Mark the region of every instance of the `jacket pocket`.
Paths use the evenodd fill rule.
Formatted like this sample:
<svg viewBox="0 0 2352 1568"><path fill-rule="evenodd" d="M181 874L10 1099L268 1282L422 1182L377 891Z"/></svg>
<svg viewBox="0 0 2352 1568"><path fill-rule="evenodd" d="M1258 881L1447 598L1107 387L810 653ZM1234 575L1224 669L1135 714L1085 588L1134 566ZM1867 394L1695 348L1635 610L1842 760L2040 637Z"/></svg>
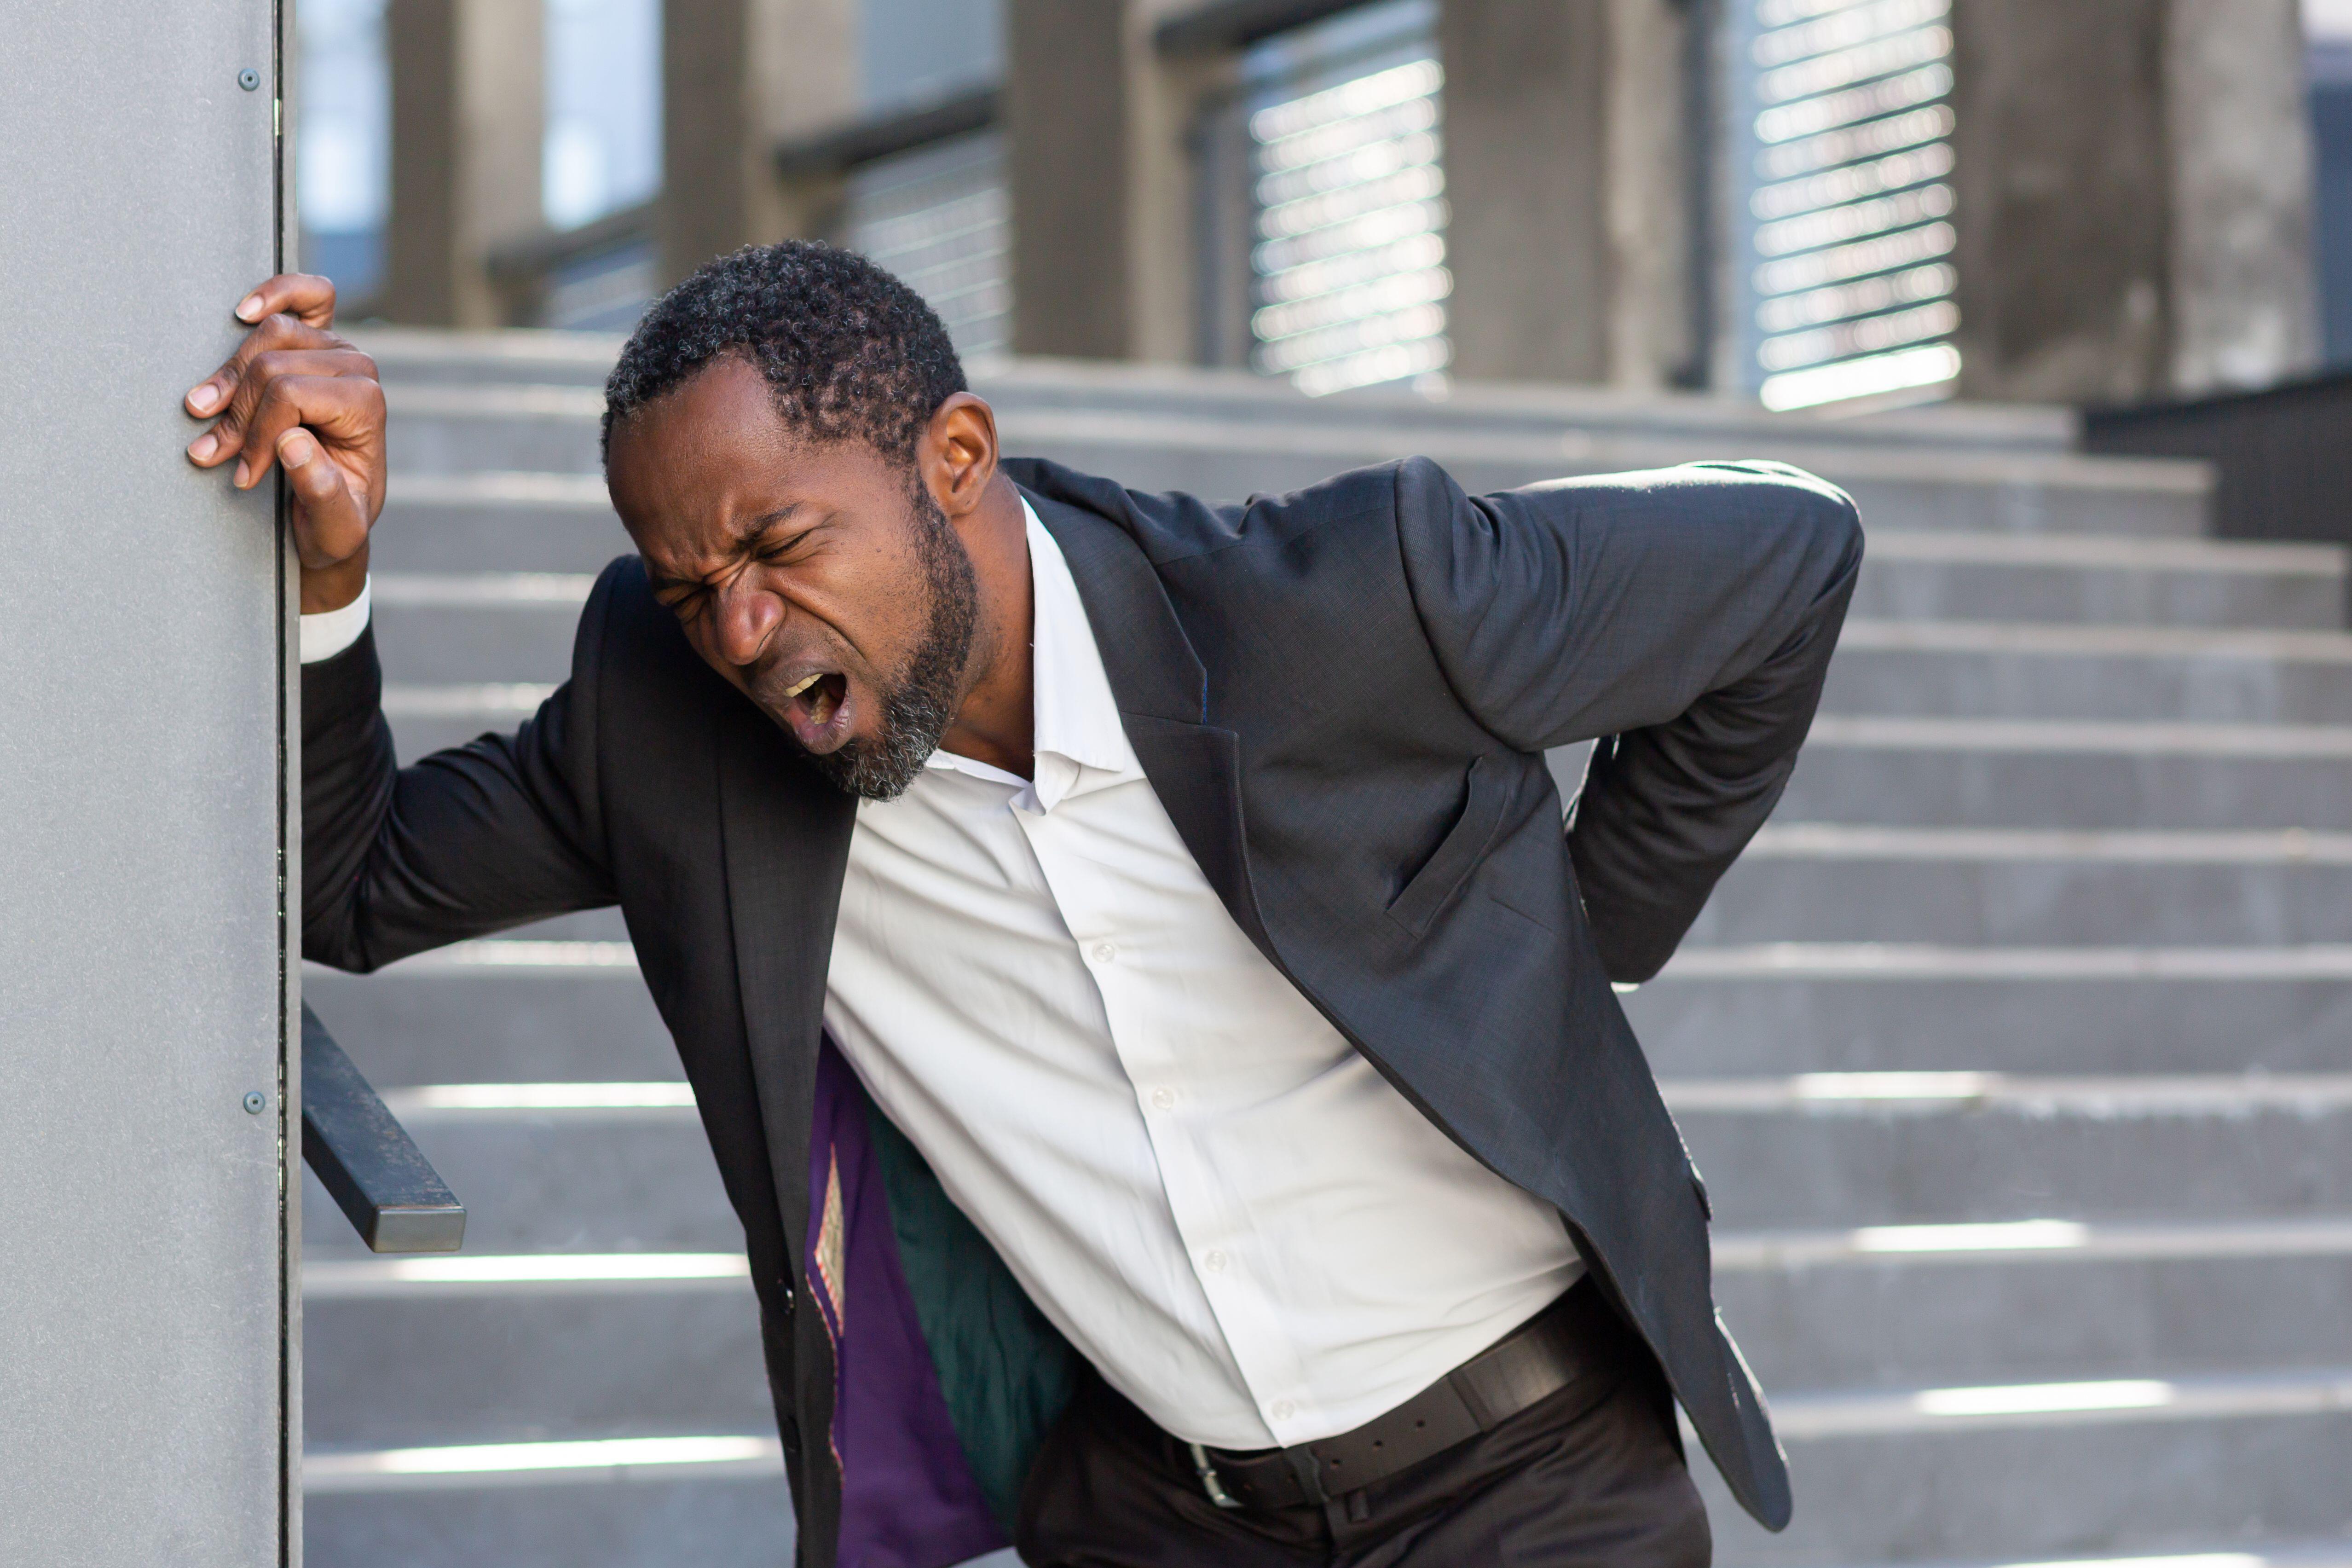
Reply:
<svg viewBox="0 0 2352 1568"><path fill-rule="evenodd" d="M1468 770L1465 800L1461 816L1430 858L1387 907L1387 914L1416 937L1422 936L1484 858L1502 822L1509 793L1509 781L1493 758L1480 756Z"/></svg>

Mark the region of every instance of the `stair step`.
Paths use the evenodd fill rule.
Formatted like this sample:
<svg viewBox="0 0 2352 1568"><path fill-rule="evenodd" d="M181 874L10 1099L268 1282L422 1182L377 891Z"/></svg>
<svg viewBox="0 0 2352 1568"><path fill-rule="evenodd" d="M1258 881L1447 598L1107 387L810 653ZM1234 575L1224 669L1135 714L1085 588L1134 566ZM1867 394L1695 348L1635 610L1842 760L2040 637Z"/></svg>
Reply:
<svg viewBox="0 0 2352 1568"><path fill-rule="evenodd" d="M305 1458L304 1560L312 1568L479 1568L484 1563L512 1568L771 1568L793 1561L795 1533L780 1458L648 1463L642 1458L591 1468L421 1473L371 1472L348 1457L312 1453Z"/></svg>
<svg viewBox="0 0 2352 1568"><path fill-rule="evenodd" d="M1779 841L1768 853L1741 860L1727 873L1693 926L1685 951L1696 958L1703 948L1777 941L2063 949L2068 944L2165 947L2294 946L2342 936L2352 904L2352 861L2338 857L2344 835L2284 840L2314 847L2300 858L2287 847L2272 859L2231 853L2240 846L2217 835L2174 840L2181 855L2134 855L2151 847L2130 839L2111 847L2123 853L2077 852L2074 837L2051 841L1993 832L1958 846L1914 829L1925 840L1882 851L1876 838L1822 853L1806 838Z"/></svg>
<svg viewBox="0 0 2352 1568"><path fill-rule="evenodd" d="M310 963L303 966L303 994L362 1070L381 1090L394 1086L505 1078L530 1082L560 1079L676 1079L681 1070L675 1047L638 975L632 955L606 963L577 963L567 965L404 963L373 975L348 975ZM606 950L591 947L579 951L583 958Z"/></svg>
<svg viewBox="0 0 2352 1568"><path fill-rule="evenodd" d="M774 1418L761 1347L758 1307L748 1282L738 1278L726 1289L471 1293L420 1299L305 1295L305 1438L311 1451L434 1445L459 1433L471 1444L588 1440L619 1430L764 1432L772 1439ZM401 1366L406 1375L385 1377L379 1365Z"/></svg>
<svg viewBox="0 0 2352 1568"><path fill-rule="evenodd" d="M2158 721L2323 725L2352 721L2352 637L2337 632L1952 621L1862 620L1848 621L1830 672L1822 706L1827 714Z"/></svg>
<svg viewBox="0 0 2352 1568"><path fill-rule="evenodd" d="M2258 949L2171 952L2114 949L1969 953L1963 950L1772 943L1739 949L1686 950L1660 978L1621 999L1649 1059L1663 1075L1694 1077L1794 1071L1914 1071L1948 1069L1957 1062L2011 1072L2208 1072L2260 1068L2281 1073L2340 1068L2352 1026L2352 955L2272 950L2266 972Z"/></svg>
<svg viewBox="0 0 2352 1568"><path fill-rule="evenodd" d="M1676 1119L1713 1196L1717 1223L1733 1229L1992 1221L2041 1214L2098 1221L2222 1220L2352 1210L2352 1103L2323 1100L2313 1105L2242 1107L2221 1104L2094 1113L2047 1111L1997 1103L1964 1108L1863 1106L1762 1113L1687 1110Z"/></svg>
<svg viewBox="0 0 2352 1568"><path fill-rule="evenodd" d="M2005 1391L1918 1390L1909 1394L1779 1395L1772 1407L1790 1455L1796 1507L1794 1523L1776 1538L1742 1517L1711 1474L1701 1474L1722 1562L1755 1564L2028 1560L2174 1552L2231 1528L2258 1553L2264 1540L2313 1541L2352 1533L2352 1373L2323 1368L2305 1373L2208 1379L2137 1379L2105 1388L2047 1389L2044 1401L2074 1400L2091 1408L1998 1415L1961 1413L2001 1402ZM2009 1403L2030 1403L2036 1395L2019 1390Z"/></svg>
<svg viewBox="0 0 2352 1568"><path fill-rule="evenodd" d="M2105 1226L2059 1220L1805 1233L1718 1232L1716 1238L1716 1300L1767 1390L1978 1383L2137 1377L2151 1365L2205 1372L2352 1362L2352 1316L2340 1309L2352 1282L2352 1223L2335 1216L2318 1220ZM2006 1247L1986 1233L2021 1238Z"/></svg>
<svg viewBox="0 0 2352 1568"><path fill-rule="evenodd" d="M1836 713L1819 716L1776 815L1784 819L1926 826L2095 828L2352 830L2352 793L2343 789L2346 763L2352 759L2352 727L2075 720L1887 716Z"/></svg>
<svg viewBox="0 0 2352 1568"><path fill-rule="evenodd" d="M391 481L383 515L371 536L372 563L380 573L438 574L542 572L595 574L615 557L635 552L635 547L611 507L600 476L517 472L436 477L403 474Z"/></svg>
<svg viewBox="0 0 2352 1568"><path fill-rule="evenodd" d="M2178 1542L2174 1548L2155 1555L2118 1555L2047 1559L2030 1563L1978 1561L1903 1564L1901 1568L2352 1568L2352 1542L2296 1542L2230 1541L2218 1542L2209 1540ZM1722 1568L1745 1568L1744 1560L1717 1558ZM1893 1563L1880 1563L1867 1568L1897 1568Z"/></svg>
<svg viewBox="0 0 2352 1568"><path fill-rule="evenodd" d="M708 1253L742 1249L743 1229L729 1203L699 1120L688 1110L533 1111L468 1117L415 1116L403 1118L421 1150L467 1209L466 1254L645 1251ZM304 1228L316 1241L306 1255L324 1260L365 1257L324 1189L306 1174Z"/></svg>
<svg viewBox="0 0 2352 1568"><path fill-rule="evenodd" d="M1852 608L1853 616L1924 620L1952 619L2339 629L2346 624L2347 552L2341 546L2086 535L1906 531L1870 526L1864 571Z"/></svg>

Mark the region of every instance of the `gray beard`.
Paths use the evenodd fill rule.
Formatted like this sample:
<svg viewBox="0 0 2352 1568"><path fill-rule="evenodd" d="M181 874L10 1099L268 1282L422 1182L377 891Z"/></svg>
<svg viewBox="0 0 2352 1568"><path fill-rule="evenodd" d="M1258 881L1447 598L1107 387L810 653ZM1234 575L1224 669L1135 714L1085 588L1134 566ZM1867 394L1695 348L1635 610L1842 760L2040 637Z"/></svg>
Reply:
<svg viewBox="0 0 2352 1568"><path fill-rule="evenodd" d="M925 633L905 667L881 692L881 731L874 741L851 740L832 752L810 757L816 767L836 788L865 800L889 801L900 796L920 773L960 708L978 620L977 583L969 554L932 498L918 482L912 488L913 522L929 603Z"/></svg>

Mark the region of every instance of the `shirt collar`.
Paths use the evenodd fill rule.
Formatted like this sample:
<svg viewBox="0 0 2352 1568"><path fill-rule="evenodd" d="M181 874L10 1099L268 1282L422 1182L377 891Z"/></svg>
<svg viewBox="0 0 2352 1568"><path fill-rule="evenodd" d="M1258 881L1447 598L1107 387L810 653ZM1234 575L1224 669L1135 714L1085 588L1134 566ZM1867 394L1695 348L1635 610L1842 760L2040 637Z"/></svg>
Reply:
<svg viewBox="0 0 2352 1568"><path fill-rule="evenodd" d="M1024 497L1023 506L1032 580L1032 647L1034 782L944 751L935 751L926 766L1019 785L1024 793L1013 804L1047 813L1071 795L1140 773L1140 766L1127 739L1095 636L1064 554Z"/></svg>

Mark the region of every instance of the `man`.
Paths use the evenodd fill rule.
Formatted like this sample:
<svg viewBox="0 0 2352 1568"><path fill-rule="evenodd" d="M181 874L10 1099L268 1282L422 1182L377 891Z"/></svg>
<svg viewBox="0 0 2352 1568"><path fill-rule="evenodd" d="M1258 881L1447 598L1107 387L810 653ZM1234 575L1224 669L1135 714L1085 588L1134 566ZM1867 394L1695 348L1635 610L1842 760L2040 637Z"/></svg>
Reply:
<svg viewBox="0 0 2352 1568"><path fill-rule="evenodd" d="M1423 459L1347 474L1297 495L1217 507L999 456L995 427L928 307L868 261L793 243L717 260L651 309L607 383L606 478L639 554L605 570L581 619L572 678L523 728L395 770L366 622L367 533L384 494L383 400L370 363L331 333L332 289L318 279L276 278L238 307L256 331L188 403L216 424L190 451L248 486L283 466L303 572L305 954L352 970L566 910L620 905L744 1225L806 1563L929 1568L1013 1541L1031 1564L1705 1564L1710 1544L1671 1413L1677 1397L1741 1502L1775 1528L1790 1511L1784 1468L1751 1379L1711 1310L1705 1195L1611 991L1654 973L1780 794L1810 721L1862 552L1852 503L1826 485L1770 464L1707 465L1469 498ZM1545 749L1601 739L1567 833Z"/></svg>

